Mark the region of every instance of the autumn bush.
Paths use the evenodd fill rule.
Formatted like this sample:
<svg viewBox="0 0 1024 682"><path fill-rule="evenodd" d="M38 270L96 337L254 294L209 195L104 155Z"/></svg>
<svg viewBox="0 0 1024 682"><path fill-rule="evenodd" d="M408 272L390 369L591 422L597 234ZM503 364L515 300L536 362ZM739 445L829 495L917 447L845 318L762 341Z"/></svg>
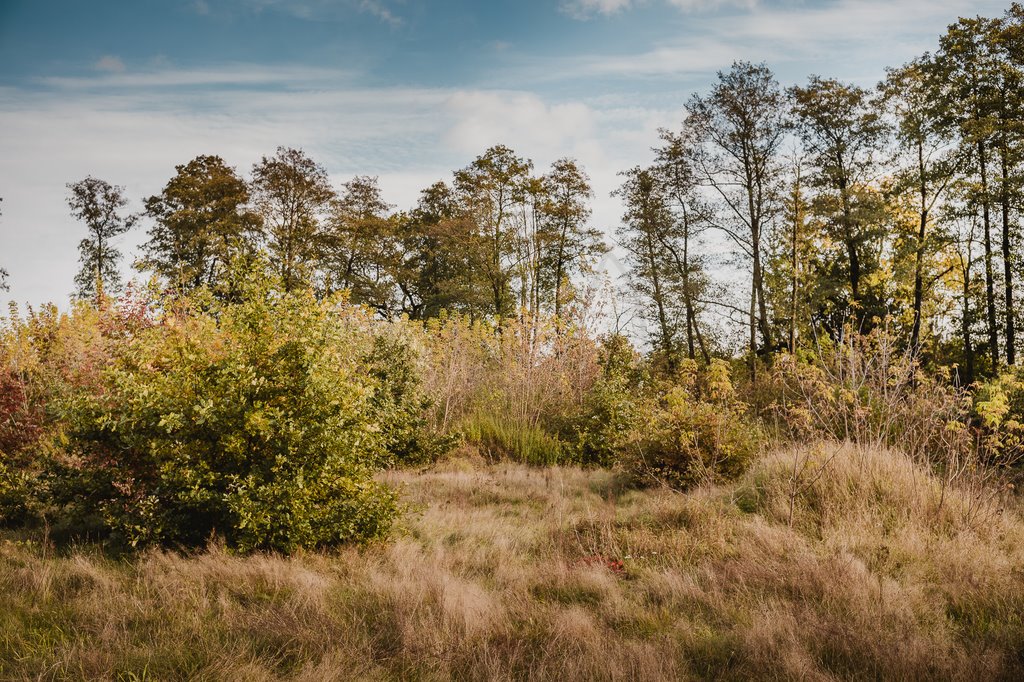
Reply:
<svg viewBox="0 0 1024 682"><path fill-rule="evenodd" d="M780 427L785 437L796 441L825 438L874 446L898 448L913 457L941 466L976 451L975 432L970 426L970 394L923 370L912 352L900 349L895 338L882 328L866 335L852 334L811 354L781 356L775 360L771 381L764 388L767 417Z"/></svg>
<svg viewBox="0 0 1024 682"><path fill-rule="evenodd" d="M646 364L626 337L615 334L601 339L598 350L598 363L601 369L600 374L586 393L577 409L563 418L560 429L563 438L569 445L575 462L587 465L613 466L622 461L634 442L645 402L650 377Z"/></svg>
<svg viewBox="0 0 1024 682"><path fill-rule="evenodd" d="M203 291L189 297L157 297L139 307L137 300L113 303L99 310L81 304L69 313L12 317L4 329L4 380L21 389L5 394L0 434L20 433L20 441L6 436L0 470L0 509L7 524L44 523L55 537L100 539L113 546L198 546L217 536L238 550L269 549L284 551L384 536L398 511L393 493L372 477L384 465L431 460L446 444L426 424L429 399L422 389L415 339L398 326L375 321L370 314L339 299L317 301L309 292L283 293L271 281L255 277L239 300L227 303ZM14 428L32 417L35 431Z"/></svg>
<svg viewBox="0 0 1024 682"><path fill-rule="evenodd" d="M703 366L692 360L684 360L672 379L658 392L637 424L637 435L628 463L635 473L660 480L674 487L684 489L699 483L713 483L736 478L743 473L760 446L761 428L747 416L747 406L738 399L731 380L729 366L725 361L715 359Z"/></svg>
<svg viewBox="0 0 1024 682"><path fill-rule="evenodd" d="M1024 373L1019 368L1011 367L999 375L979 384L971 397L971 413L980 429L983 443L992 452L999 453L999 459L1006 463L1017 462L1024 454Z"/></svg>

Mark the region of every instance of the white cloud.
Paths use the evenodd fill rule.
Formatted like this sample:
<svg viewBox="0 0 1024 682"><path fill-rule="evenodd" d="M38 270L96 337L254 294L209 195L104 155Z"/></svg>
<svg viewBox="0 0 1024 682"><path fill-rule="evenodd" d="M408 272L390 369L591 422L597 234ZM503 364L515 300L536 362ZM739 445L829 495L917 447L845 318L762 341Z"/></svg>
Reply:
<svg viewBox="0 0 1024 682"><path fill-rule="evenodd" d="M239 4L245 8L258 13L269 9L273 9L307 21L336 20L346 17L354 11L365 13L375 17L393 29L403 25L403 20L381 0L238 0ZM198 0L205 5L205 0Z"/></svg>
<svg viewBox="0 0 1024 682"><path fill-rule="evenodd" d="M301 87L315 85L341 85L349 81L354 74L345 70L304 66L267 66L247 64L229 64L211 68L191 69L177 69L160 60L155 68L126 72L122 63L118 60L102 67L97 62L96 69L107 72L100 76L68 77L47 77L38 80L39 84L64 89L95 90L121 88L131 89L142 88L208 86L212 85L229 86L280 86ZM104 57L100 62L117 59L112 57Z"/></svg>
<svg viewBox="0 0 1024 682"><path fill-rule="evenodd" d="M560 6L561 10L568 15L581 20L589 18L596 14L605 15L611 15L630 8L635 4L635 0L564 0Z"/></svg>
<svg viewBox="0 0 1024 682"><path fill-rule="evenodd" d="M752 9L759 4L759 0L666 0L668 4L682 11L687 12L705 11L731 7L743 9Z"/></svg>
<svg viewBox="0 0 1024 682"><path fill-rule="evenodd" d="M125 71L125 64L119 57L111 55L105 55L98 60L94 65L94 68L99 71L115 73L120 73Z"/></svg>
<svg viewBox="0 0 1024 682"><path fill-rule="evenodd" d="M491 91L461 91L453 94L447 102L446 107L456 122L446 135L446 140L452 147L468 153L477 153L488 146L500 142L514 148L545 149L562 149L567 153L577 144L593 135L595 129L593 113L586 105L577 102L549 104L533 93Z"/></svg>
<svg viewBox="0 0 1024 682"><path fill-rule="evenodd" d="M134 211L142 210L141 199L159 191L178 165L200 154L219 154L242 174L279 145L300 147L327 168L336 185L356 174L378 175L387 199L401 208L413 206L421 189L463 167L492 144L503 143L535 161L539 173L559 156L576 156L591 175L595 189L594 224L602 228L614 227L622 210L608 194L618 183L616 171L647 160L657 126L672 122L673 112L654 112L611 99L594 104L577 101L552 101L532 92L401 88L361 88L330 85L330 77L301 87L264 87L268 80L275 84L284 72L268 78L266 68L235 65L197 73L162 70L158 79L130 86L125 73L115 89L103 76L92 79L106 84L90 88L83 80L49 80L45 89L0 88L0 128L6 132L4 154L0 156L0 193L4 198L4 214L0 218L0 265L10 271L11 298L22 302L65 301L72 288L81 228L67 213L65 184L91 174L125 187ZM146 234L139 228L122 240L127 266ZM203 88L210 81L235 83L234 87ZM157 83L184 84L170 91Z"/></svg>
<svg viewBox="0 0 1024 682"><path fill-rule="evenodd" d="M826 2L793 1L774 5L756 0L662 0L694 14L686 19L686 29L673 39L656 44L643 51L625 55L596 52L547 61L542 68L538 62L525 62L526 68L539 74L537 79L556 80L603 76L636 79L701 75L706 86L715 71L728 68L734 60L767 61L774 69L797 63L808 69L798 77L817 71L869 85L882 76L885 66L894 66L925 51L935 49L940 34L960 15L998 15L1006 8L1003 0L830 0ZM726 18L712 12L696 12L729 7L744 10Z"/></svg>
<svg viewBox="0 0 1024 682"><path fill-rule="evenodd" d="M376 17L389 26L396 28L402 25L402 19L382 4L376 0L361 0L359 7L360 11L364 12Z"/></svg>
<svg viewBox="0 0 1024 682"><path fill-rule="evenodd" d="M645 4L647 0L563 0L560 7L563 12L576 19L585 20L597 15L609 16ZM729 7L734 7L750 9L756 6L760 0L664 0L667 4L685 12L705 11Z"/></svg>

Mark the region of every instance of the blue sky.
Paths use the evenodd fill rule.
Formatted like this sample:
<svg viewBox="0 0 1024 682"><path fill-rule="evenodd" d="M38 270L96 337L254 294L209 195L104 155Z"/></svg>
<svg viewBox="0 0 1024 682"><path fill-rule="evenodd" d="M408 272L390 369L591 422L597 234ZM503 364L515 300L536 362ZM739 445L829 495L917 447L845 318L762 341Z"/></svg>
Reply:
<svg viewBox="0 0 1024 682"><path fill-rule="evenodd" d="M200 154L219 154L242 173L279 145L298 146L325 165L338 185L356 173L378 175L388 200L402 208L412 204L421 188L463 166L492 144L505 143L543 168L560 156L576 156L593 176L595 224L612 232L622 209L609 193L617 184L616 171L649 161L658 126L676 126L683 102L735 59L768 62L785 86L817 73L871 86L892 67L935 47L939 33L960 15L1000 15L1010 0L348 0L0 0L0 266L10 271L11 298L22 303L65 302L71 290L82 229L67 215L65 184L91 174L124 186L136 211L144 197L159 191L178 165ZM120 244L130 261L145 232L139 229Z"/></svg>

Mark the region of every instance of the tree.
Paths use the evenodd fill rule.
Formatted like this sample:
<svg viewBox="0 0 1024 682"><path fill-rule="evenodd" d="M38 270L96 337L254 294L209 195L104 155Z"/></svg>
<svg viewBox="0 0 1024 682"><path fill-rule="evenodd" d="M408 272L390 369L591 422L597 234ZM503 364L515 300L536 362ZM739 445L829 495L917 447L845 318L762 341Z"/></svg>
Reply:
<svg viewBox="0 0 1024 682"><path fill-rule="evenodd" d="M995 290L995 270L992 233L991 148L997 108L993 84L995 80L993 73L995 66L992 56L992 42L988 39L992 32L992 20L977 17L973 19L962 18L949 27L946 34L940 38L940 49L936 55L936 62L942 79L947 85L944 114L952 125L956 125L965 154L963 171L971 176L969 202L981 212L982 238L984 252L985 296L989 352L994 370L999 364L999 331Z"/></svg>
<svg viewBox="0 0 1024 682"><path fill-rule="evenodd" d="M679 272L666 248L667 235L672 229L673 218L664 187L651 169L636 167L623 173L625 179L622 185L613 195L621 197L626 208L622 224L616 231L619 245L626 251L630 266L629 285L639 297L643 315L655 328L653 345L663 356L669 370L674 371L678 365L679 289L673 284Z"/></svg>
<svg viewBox="0 0 1024 682"><path fill-rule="evenodd" d="M819 323L823 297L831 294L834 279L823 261L830 258L823 248L824 241L819 222L811 215L807 180L808 162L805 152L795 144L793 148L786 156L786 191L782 201L781 218L776 221L768 242L767 288L781 333L785 334L786 346L790 353L795 353L801 338Z"/></svg>
<svg viewBox="0 0 1024 682"><path fill-rule="evenodd" d="M736 61L728 72L718 72L718 81L707 97L693 96L685 107L688 116L684 122L684 134L688 136L694 170L699 180L717 196L719 213L715 223L733 242L742 255L750 260L752 269L749 320L752 373L758 348L755 331L760 329L762 348L769 349L773 347L764 286L764 238L777 208L780 173L777 154L786 132L785 101L774 75L766 65Z"/></svg>
<svg viewBox="0 0 1024 682"><path fill-rule="evenodd" d="M1015 365L1015 342L1016 324L1014 287L1016 242L1019 238L1017 227L1011 220L1011 213L1016 210L1019 217L1019 207L1024 199L1024 181L1020 169L1024 154L1022 147L1024 140L1024 20L1024 7L1014 2L1004 18L991 26L996 81L997 117L994 142L999 159L998 198L1001 209L1001 250L1004 269L1003 273L1006 356L1008 364Z"/></svg>
<svg viewBox="0 0 1024 682"><path fill-rule="evenodd" d="M252 169L252 192L255 205L263 221L263 238L267 243L272 266L288 292L311 282L322 253L321 228L335 194L331 188L326 170L307 156L301 150L279 147L274 157L264 157Z"/></svg>
<svg viewBox="0 0 1024 682"><path fill-rule="evenodd" d="M85 223L89 235L79 243L81 268L75 279L78 297L93 298L99 305L106 295L117 291L120 284L118 265L121 255L112 243L114 239L128 231L136 222L137 216L120 214L120 210L129 204L122 187L112 185L102 180L89 176L82 180L66 185L70 192L67 201L73 217Z"/></svg>
<svg viewBox="0 0 1024 682"><path fill-rule="evenodd" d="M954 177L956 167L956 159L951 150L951 133L937 107L941 105L945 93L937 76L934 61L926 57L889 71L887 79L880 87L895 121L896 139L906 161L896 175L898 190L914 193L918 220L914 242L913 319L909 346L916 353L920 345L925 289L925 261L928 250L932 248L930 228L935 207Z"/></svg>
<svg viewBox="0 0 1024 682"><path fill-rule="evenodd" d="M166 184L161 193L145 199L145 214L155 221L148 233L150 240L143 246L144 256L138 267L150 269L184 292L205 285L213 286L217 283L232 259L238 254L250 250L260 218L248 209L249 193L246 183L218 156L200 155L187 164L176 166L176 175Z"/></svg>
<svg viewBox="0 0 1024 682"><path fill-rule="evenodd" d="M335 200L323 239L325 251L322 267L325 293L337 289L348 289L354 302L367 304L387 319L396 312L396 271L401 264L401 252L397 232L397 221L389 214L393 207L384 200L376 177L358 176L343 184L340 196Z"/></svg>
<svg viewBox="0 0 1024 682"><path fill-rule="evenodd" d="M887 129L876 103L867 90L831 79L812 76L806 87L794 87L789 90L797 129L810 154L815 173L812 180L820 193L814 203L835 238L845 247L850 291L849 305L858 311L856 317L861 329L875 315L882 316L884 311L880 297L865 290L863 284L873 267L864 251L866 245L874 236L872 228L877 228L875 194L864 190L871 182L877 169L876 155L885 139Z"/></svg>
<svg viewBox="0 0 1024 682"><path fill-rule="evenodd" d="M591 213L588 202L592 195L589 177L574 159L564 158L554 162L550 170L541 180L544 196L541 208L542 220L541 229L542 251L540 259L541 273L538 284L546 289L556 318L561 320L565 304L570 300L571 275L584 273L592 267L594 260L606 250L600 231L587 226Z"/></svg>
<svg viewBox="0 0 1024 682"><path fill-rule="evenodd" d="M455 186L463 212L473 219L478 239L476 246L480 249L478 262L490 296L490 311L499 323L513 313L513 306L516 296L512 286L514 273L519 264L520 242L525 224L524 205L532 162L517 156L510 148L498 145L489 149L465 168L455 173Z"/></svg>
<svg viewBox="0 0 1024 682"><path fill-rule="evenodd" d="M403 255L397 283L403 298L403 310L416 319L436 317L444 310L466 314L473 318L485 315L492 299L485 280L483 262L485 258L473 216L461 206L459 196L446 184L440 180L422 191L417 206L398 222Z"/></svg>
<svg viewBox="0 0 1024 682"><path fill-rule="evenodd" d="M685 314L685 327L687 356L694 360L697 348L706 363L710 358L698 317L700 301L707 286L704 270L704 259L695 253L693 246L710 224L711 214L710 208L698 194L698 181L691 162L687 138L663 129L660 133L663 145L656 149L657 161L653 169L669 200L670 210L674 211L674 220L658 236L673 268Z"/></svg>

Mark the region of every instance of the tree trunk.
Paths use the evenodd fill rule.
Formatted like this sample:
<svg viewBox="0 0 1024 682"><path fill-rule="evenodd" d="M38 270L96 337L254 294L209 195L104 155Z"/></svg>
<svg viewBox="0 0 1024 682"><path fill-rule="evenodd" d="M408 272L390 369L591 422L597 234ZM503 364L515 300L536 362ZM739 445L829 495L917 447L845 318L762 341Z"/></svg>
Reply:
<svg viewBox="0 0 1024 682"><path fill-rule="evenodd" d="M910 344L912 353L917 354L919 346L922 316L923 296L923 264L925 248L925 241L928 217L927 190L923 145L919 139L917 147L919 174L920 218L915 255L914 294L913 307L913 325Z"/></svg>
<svg viewBox="0 0 1024 682"><path fill-rule="evenodd" d="M979 158L979 165L982 195L981 200L984 235L985 263L986 295L989 348L994 371L998 368L999 362L998 328L995 301L990 212L987 176L987 164L985 143L982 139L977 142Z"/></svg>
<svg viewBox="0 0 1024 682"><path fill-rule="evenodd" d="M757 356L756 333L756 303L757 295L756 278L752 280L749 319L749 343L751 383L756 385L757 377Z"/></svg>
<svg viewBox="0 0 1024 682"><path fill-rule="evenodd" d="M793 196L793 202L794 218L792 227L790 260L791 270L790 313L789 346L790 353L795 353L797 334L797 302L798 280L798 247L799 233L802 221L801 208L800 171L797 165Z"/></svg>
<svg viewBox="0 0 1024 682"><path fill-rule="evenodd" d="M966 386L974 383L975 367L974 349L972 343L971 330L972 314L970 306L971 262L970 261L971 255L969 250L966 262L962 267L963 279L961 328L966 364L966 374L962 381Z"/></svg>
<svg viewBox="0 0 1024 682"><path fill-rule="evenodd" d="M1015 319L1013 285L1013 275L1011 245L1009 171L1008 149L1004 130L1000 153L1001 159L1001 175L1000 198L1002 218L1002 254L1004 270L1006 360L1009 365L1015 365Z"/></svg>

